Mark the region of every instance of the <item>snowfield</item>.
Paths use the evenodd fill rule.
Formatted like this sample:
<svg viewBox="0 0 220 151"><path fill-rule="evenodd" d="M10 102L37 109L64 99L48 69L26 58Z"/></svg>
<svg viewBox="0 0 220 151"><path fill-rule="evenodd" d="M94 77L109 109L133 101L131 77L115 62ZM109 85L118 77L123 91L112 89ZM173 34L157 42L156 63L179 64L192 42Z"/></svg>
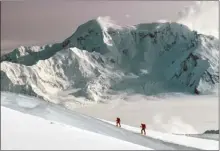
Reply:
<svg viewBox="0 0 220 151"><path fill-rule="evenodd" d="M132 26L119 26L109 17L99 17L88 21L80 25L73 34L61 42L42 46L21 46L9 53L1 56L1 86L2 132L1 139L2 149L75 149L102 150L106 149L157 150L219 150L219 136L208 134L202 134L207 130L214 130L219 129L219 103L218 99L219 81L219 57L220 43L218 35L218 25L219 19L216 2L197 2L195 6L186 8L180 13L180 18L175 22L160 21L152 23L142 23ZM147 136L140 135L140 123L147 123ZM116 117L121 117L122 128L117 128L114 124Z"/></svg>
<svg viewBox="0 0 220 151"><path fill-rule="evenodd" d="M76 108L74 110L81 113L95 117L101 119L105 119L109 121L115 120L115 117L120 117L123 123L131 126L138 127L141 122L145 122L148 128L153 130L158 131L169 133L180 134L199 134L212 129L214 130L219 129L218 126L219 115L218 106L219 103L218 96L214 95L204 95L198 96L194 95L174 94L165 94L160 96L150 97L145 96L136 94L131 95L126 95L116 96L112 101L106 104L96 104L91 106L87 106Z"/></svg>
<svg viewBox="0 0 220 151"><path fill-rule="evenodd" d="M203 139L184 136L179 136L172 134L159 132L151 130L147 130L147 136L140 135L139 128L128 126L123 124L123 128L118 128L113 125L113 123L105 120L101 120L66 109L58 105L52 104L36 98L11 93L1 92L2 100L1 99L2 119L2 132L1 139L2 149L142 149L159 150L163 149L170 150L177 150L188 149L186 150L198 149L213 150L218 149L218 141L207 139Z"/></svg>
<svg viewBox="0 0 220 151"><path fill-rule="evenodd" d="M203 139L190 137L177 135L172 135L164 133L154 131L150 130L147 130L147 135L153 138L162 140L167 142L176 143L176 144L188 146L201 149L204 150L214 150L218 148L219 141L209 140ZM122 127L128 130L133 131L137 133L139 133L141 129L137 128L122 124ZM114 125L115 123L116 122L112 122L103 120L104 121ZM199 147L198 145L199 143Z"/></svg>
<svg viewBox="0 0 220 151"><path fill-rule="evenodd" d="M2 130L1 139L1 145L2 143L1 149L6 150L45 150L43 149L50 150L83 150L81 149L90 150L103 150L107 149L114 150L149 150L149 148L127 142L122 140L92 132L75 127L66 125L60 123L48 121L38 117L23 113L7 108L1 106L2 118L1 126Z"/></svg>

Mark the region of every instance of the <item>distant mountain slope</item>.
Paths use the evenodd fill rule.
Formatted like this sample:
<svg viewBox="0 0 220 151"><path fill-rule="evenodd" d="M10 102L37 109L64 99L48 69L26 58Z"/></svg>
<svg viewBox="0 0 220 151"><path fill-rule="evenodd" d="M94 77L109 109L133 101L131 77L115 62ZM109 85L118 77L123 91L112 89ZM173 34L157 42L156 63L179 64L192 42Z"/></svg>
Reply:
<svg viewBox="0 0 220 151"><path fill-rule="evenodd" d="M218 64L219 49L220 47L219 40L213 37L199 34L195 31L192 31L182 24L174 23L161 23L141 24L131 27L121 27L104 18L100 17L95 20L91 20L79 26L75 33L61 43L39 47L21 47L8 54L1 57L1 75L2 85L1 90L27 94L41 97L46 100L53 102L72 101L83 103L89 101L105 101L111 95L108 93L124 91L131 93L141 93L147 95L154 95L159 93L172 92L187 92L199 94L202 93L212 93L216 91L219 78Z"/></svg>

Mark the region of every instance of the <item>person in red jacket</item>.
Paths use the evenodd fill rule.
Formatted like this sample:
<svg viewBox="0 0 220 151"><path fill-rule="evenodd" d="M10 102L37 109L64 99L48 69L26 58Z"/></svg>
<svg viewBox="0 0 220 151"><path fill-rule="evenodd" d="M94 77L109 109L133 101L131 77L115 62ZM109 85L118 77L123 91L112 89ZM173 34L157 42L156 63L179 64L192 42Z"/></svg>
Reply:
<svg viewBox="0 0 220 151"><path fill-rule="evenodd" d="M141 124L140 128L141 126L141 134L147 135L146 134L146 130L145 132L146 126L146 125L142 123Z"/></svg>
<svg viewBox="0 0 220 151"><path fill-rule="evenodd" d="M121 123L121 121L119 117L117 117L116 120L116 125L117 127L121 127L120 121Z"/></svg>

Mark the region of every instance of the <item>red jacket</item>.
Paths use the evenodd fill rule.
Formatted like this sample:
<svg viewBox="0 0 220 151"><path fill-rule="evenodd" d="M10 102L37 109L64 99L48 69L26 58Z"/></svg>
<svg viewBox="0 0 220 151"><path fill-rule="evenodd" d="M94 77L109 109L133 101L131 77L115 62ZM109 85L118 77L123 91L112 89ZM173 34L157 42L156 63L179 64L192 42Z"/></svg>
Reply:
<svg viewBox="0 0 220 151"><path fill-rule="evenodd" d="M117 118L116 121L118 123L120 123L120 118Z"/></svg>
<svg viewBox="0 0 220 151"><path fill-rule="evenodd" d="M141 128L144 129L146 129L146 125L145 124L141 124Z"/></svg>

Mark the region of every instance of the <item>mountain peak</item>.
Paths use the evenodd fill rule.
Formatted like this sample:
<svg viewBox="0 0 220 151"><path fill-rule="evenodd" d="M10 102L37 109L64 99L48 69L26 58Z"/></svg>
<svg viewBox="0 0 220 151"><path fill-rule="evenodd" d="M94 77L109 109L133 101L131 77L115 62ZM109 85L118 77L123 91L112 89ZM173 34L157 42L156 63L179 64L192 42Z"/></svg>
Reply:
<svg viewBox="0 0 220 151"><path fill-rule="evenodd" d="M199 34L195 31L190 30L187 26L173 22L140 24L135 26L135 28L127 28L118 25L108 17L99 17L83 24L77 28L73 35L72 35L63 42L52 45L47 45L43 47L23 47L19 48L23 55L17 55L17 50L3 56L1 67L2 78L8 83L9 87L2 87L2 90L16 91L34 94L50 101L54 101L54 95L49 92L45 93L49 89L60 94L66 94L63 100L70 95L71 100L76 100L77 97L83 97L90 100L95 101L103 100L109 91L130 91L147 95L153 95L168 92L175 92L208 93L212 91L218 83L219 78L218 71L219 40L208 36ZM13 73L20 73L18 76ZM72 89L80 90L76 92ZM37 51L31 50L35 48ZM5 61L15 62L9 63Z"/></svg>
<svg viewBox="0 0 220 151"><path fill-rule="evenodd" d="M110 28L117 29L121 29L123 28L110 18L110 16L105 16L103 17L101 16L96 19L99 24L104 31L106 31Z"/></svg>

